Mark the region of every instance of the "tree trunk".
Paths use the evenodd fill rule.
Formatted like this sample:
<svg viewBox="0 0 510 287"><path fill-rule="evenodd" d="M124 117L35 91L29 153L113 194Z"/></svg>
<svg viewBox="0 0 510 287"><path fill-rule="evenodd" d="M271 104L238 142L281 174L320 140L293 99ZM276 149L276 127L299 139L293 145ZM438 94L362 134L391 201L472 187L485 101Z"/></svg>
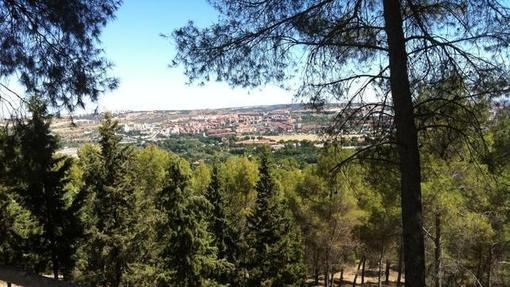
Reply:
<svg viewBox="0 0 510 287"><path fill-rule="evenodd" d="M382 265L384 254L384 248L385 247L381 248L381 251L378 263L378 287L382 287Z"/></svg>
<svg viewBox="0 0 510 287"><path fill-rule="evenodd" d="M365 268L366 258L363 259L361 274L361 285L362 287L364 286L365 272Z"/></svg>
<svg viewBox="0 0 510 287"><path fill-rule="evenodd" d="M58 262L54 261L53 262L53 278L57 279L58 281L58 271L59 267L58 266Z"/></svg>
<svg viewBox="0 0 510 287"><path fill-rule="evenodd" d="M435 246L435 250L434 254L435 254L435 287L441 287L442 285L442 264L441 259L442 255L441 234L441 216L439 212L436 212L435 217L435 236L434 240Z"/></svg>
<svg viewBox="0 0 510 287"><path fill-rule="evenodd" d="M382 259L380 259L378 265L378 287L382 287Z"/></svg>
<svg viewBox="0 0 510 287"><path fill-rule="evenodd" d="M54 253L52 256L52 261L53 273L54 279L59 279L59 265L57 256ZM53 249L52 253L56 252Z"/></svg>
<svg viewBox="0 0 510 287"><path fill-rule="evenodd" d="M492 244L489 248L489 253L487 267L487 281L486 285L487 287L491 287L492 285L492 280L491 276L492 270L492 263L493 251L493 247Z"/></svg>
<svg viewBox="0 0 510 287"><path fill-rule="evenodd" d="M477 255L478 259L476 271L476 277L479 281L482 277L483 271L482 272L483 258L483 248L482 244L479 244L477 251Z"/></svg>
<svg viewBox="0 0 510 287"><path fill-rule="evenodd" d="M324 275L324 286L326 287L330 287L329 282L329 267L328 256L326 253L326 261L325 263L323 277Z"/></svg>
<svg viewBox="0 0 510 287"><path fill-rule="evenodd" d="M318 252L319 251L315 250L314 255L314 284L316 287L319 283L319 269L318 264Z"/></svg>
<svg viewBox="0 0 510 287"><path fill-rule="evenodd" d="M344 268L341 269L341 270L339 282L338 287L342 287L343 281Z"/></svg>
<svg viewBox="0 0 510 287"><path fill-rule="evenodd" d="M324 285L325 287L329 287L329 250L330 249L326 248L325 253L324 271Z"/></svg>
<svg viewBox="0 0 510 287"><path fill-rule="evenodd" d="M405 37L403 31L403 22L401 12L400 0L383 0L385 25L389 54L390 80L392 99L394 110L394 119L401 177L401 201L404 245L405 279L406 287L425 287L425 269L423 228L422 217L420 161L417 134L407 64L407 54L405 48Z"/></svg>
<svg viewBox="0 0 510 287"><path fill-rule="evenodd" d="M403 257L402 254L403 252L402 245L399 250L398 265L397 281L396 285L399 287L401 286L401 281Z"/></svg>
<svg viewBox="0 0 510 287"><path fill-rule="evenodd" d="M389 260L386 260L385 273L385 285L389 285L389 283L390 269L391 265Z"/></svg>
<svg viewBox="0 0 510 287"><path fill-rule="evenodd" d="M57 247L55 235L56 234L55 229L55 227L51 213L49 212L50 208L47 208L46 213L47 222L44 227L47 231L49 241L50 245L50 250L52 265L53 277L58 280L59 278L59 265L57 253ZM47 206L51 206L52 205L48 202L48 198L46 197L45 201L45 205ZM45 184L44 186L43 184L42 189L43 195L44 193L45 195L46 191Z"/></svg>
<svg viewBox="0 0 510 287"><path fill-rule="evenodd" d="M357 286L356 285L356 283L359 271L362 264L363 261L364 263L364 258L366 257L362 256L358 264L357 268L353 281L353 287Z"/></svg>
<svg viewBox="0 0 510 287"><path fill-rule="evenodd" d="M334 274L333 269L330 276L330 282L329 286L333 287L334 285Z"/></svg>

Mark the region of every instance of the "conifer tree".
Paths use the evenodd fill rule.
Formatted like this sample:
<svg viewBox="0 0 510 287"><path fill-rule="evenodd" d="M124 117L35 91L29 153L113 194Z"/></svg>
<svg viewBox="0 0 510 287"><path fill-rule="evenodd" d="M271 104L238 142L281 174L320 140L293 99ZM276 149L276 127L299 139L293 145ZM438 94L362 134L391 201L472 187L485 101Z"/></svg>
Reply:
<svg viewBox="0 0 510 287"><path fill-rule="evenodd" d="M218 249L218 258L223 259L232 264L235 268L234 272L218 274L218 280L222 283L230 283L236 286L236 283L240 283L240 272L238 268L240 261L240 252L241 248L240 243L241 238L239 236L238 232L229 223L225 211L225 204L221 188L218 168L216 165L213 170L211 181L207 189L206 198L212 206L209 217L209 230L213 237L214 246Z"/></svg>
<svg viewBox="0 0 510 287"><path fill-rule="evenodd" d="M30 243L34 253L40 258L35 267L38 272L44 271L47 264L51 262L54 277L58 278L59 273L64 270L71 270L74 266L73 254L76 248L76 241L82 235L81 223L79 216L81 205L79 198L74 198L70 203L66 203L67 192L66 187L70 180L69 173L73 161L69 158L54 156L58 146L58 139L50 132L51 115L48 114L46 103L35 97L30 100L29 106L32 117L25 123L19 122L15 129L20 151L19 155L10 174L15 182L14 190L21 203L35 218L42 229L41 234Z"/></svg>
<svg viewBox="0 0 510 287"><path fill-rule="evenodd" d="M277 186L270 173L270 165L268 156L266 151L262 157L259 172L260 177L256 187L257 193L257 197L255 207L253 213L248 219L248 225L249 229L248 240L250 247L248 254L247 266L249 279L248 280L248 286L270 286L299 285L304 275L304 267L302 259L302 253L300 241L298 235L277 196Z"/></svg>
<svg viewBox="0 0 510 287"><path fill-rule="evenodd" d="M217 258L217 249L213 244L213 238L208 231L206 216L211 207L203 195L193 193L188 187L190 176L190 169L186 162L179 159L169 165L168 172L168 182L161 192L158 201L159 207L166 216L167 222L159 228L161 242L164 246L161 255L163 259L165 272L161 275L160 285L167 286L208 286L215 285L211 275L223 264Z"/></svg>
<svg viewBox="0 0 510 287"><path fill-rule="evenodd" d="M158 275L161 274L161 265L160 250L161 244L158 240L157 227L163 220L162 212L156 208L158 203L157 198L165 183L168 163L173 155L152 145L140 149L136 149L133 154L130 165L130 181L135 190L135 206L132 212L134 217L132 229L133 231L132 243L130 248L134 255L133 261L128 264L129 271L124 278L123 283L127 286L156 286Z"/></svg>
<svg viewBox="0 0 510 287"><path fill-rule="evenodd" d="M89 230L90 240L85 248L88 258L87 266L85 272L88 281L94 284L101 284L111 286L117 286L121 285L123 275L132 256L130 247L132 231L131 229L133 216L134 196L133 188L126 176L129 170L128 161L130 154L129 146L121 146L121 138L118 134L119 129L118 122L114 120L110 114L106 114L102 124L99 129L100 135L100 152L97 156L98 160L85 171L84 180L84 186L91 195L91 211L92 225Z"/></svg>
<svg viewBox="0 0 510 287"><path fill-rule="evenodd" d="M212 175L211 181L207 189L206 198L212 206L210 214L209 227L210 232L214 235L214 243L218 250L218 256L221 258L226 258L230 255L227 250L229 242L228 233L228 226L226 216L225 216L223 199L220 190L220 184L218 174L218 170L215 166Z"/></svg>
<svg viewBox="0 0 510 287"><path fill-rule="evenodd" d="M12 227L15 221L9 211L10 202L13 201L6 186L9 179L8 172L9 172L10 152L13 150L12 145L9 144L10 138L7 133L8 129L6 128L1 128L0 131L0 259L1 264L6 264L10 263L13 252L12 244L13 242L12 234L13 236Z"/></svg>
<svg viewBox="0 0 510 287"><path fill-rule="evenodd" d="M510 84L508 62L510 11L507 1L491 0L479 1L358 0L284 1L210 0L211 4L218 12L217 22L205 27L199 27L191 22L173 33L178 50L173 63L182 65L188 80L199 82L213 80L223 81L238 87L252 87L275 84L291 89L314 105L320 106L328 102L343 102L347 105L336 118L329 131L334 136L341 136L350 125L360 126L360 120L372 126L370 145L359 150L353 157L364 159L372 151L384 146L393 146L396 150L399 170L406 286L425 287L425 257L421 194L420 136L430 130L444 129L452 133L457 127L444 125L444 120L467 121L471 127L478 128L480 123L473 108L473 103L507 94ZM419 100L418 93L423 88L435 86L450 80L453 76L460 80L454 85L466 92L466 96L449 98L450 88L443 95L435 93ZM469 112L469 117L457 118L441 107L458 106ZM438 107L425 114L419 111L421 106L432 102L438 103Z"/></svg>

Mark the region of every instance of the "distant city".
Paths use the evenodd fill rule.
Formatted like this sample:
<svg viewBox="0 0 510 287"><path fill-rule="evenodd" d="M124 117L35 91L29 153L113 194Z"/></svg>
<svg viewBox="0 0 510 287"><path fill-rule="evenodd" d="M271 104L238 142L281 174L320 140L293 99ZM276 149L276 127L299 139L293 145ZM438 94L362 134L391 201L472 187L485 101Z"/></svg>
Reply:
<svg viewBox="0 0 510 287"><path fill-rule="evenodd" d="M289 142L297 143L304 141L312 142L317 146L321 146L324 139L324 131L331 123L334 117L345 108L340 105L329 105L318 111L299 104L276 105L218 109L188 110L130 111L112 113L119 122L120 130L124 143L143 145L149 143L156 143L175 137L212 138L224 143L237 146L266 144L275 149L282 147L284 143ZM79 116L58 118L53 121L52 126L53 131L59 135L64 145L63 153L75 154L77 147L85 143L95 142L99 135L97 129L103 116L99 114L89 114ZM341 132L341 137L346 139L346 146L355 146L364 141L366 136L373 128L371 122L366 120L355 127L345 127ZM367 109L359 112L355 116L363 118L371 112Z"/></svg>

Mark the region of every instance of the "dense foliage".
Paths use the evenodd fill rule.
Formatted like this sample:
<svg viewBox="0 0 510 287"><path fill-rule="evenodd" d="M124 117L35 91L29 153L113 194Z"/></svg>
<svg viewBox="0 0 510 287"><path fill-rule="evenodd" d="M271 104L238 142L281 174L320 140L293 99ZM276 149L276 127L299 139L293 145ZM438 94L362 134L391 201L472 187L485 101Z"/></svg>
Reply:
<svg viewBox="0 0 510 287"><path fill-rule="evenodd" d="M106 75L111 65L105 57L102 50L99 46L99 37L103 28L114 16L122 1L118 0L93 1L83 0L72 0L12 1L0 1L0 46L0 75L3 79L0 85L7 91L0 100L0 104L8 104L10 108L14 108L19 101L27 101L24 94L18 94L13 87L8 87L5 79L12 78L19 81L28 95L44 97L51 106L72 111L77 107L83 107L86 100L96 101L102 92L117 87L117 80Z"/></svg>
<svg viewBox="0 0 510 287"><path fill-rule="evenodd" d="M398 171L396 165L386 162L354 163L334 174L338 163L352 156L353 152L331 145L319 150L314 164L297 163L292 154L287 157L265 148L258 148L250 154L219 159L212 164L201 162L191 163L182 157L154 146L138 148L122 144L117 122L107 113L101 126L98 144L83 145L76 160L57 154L58 140L49 130L50 117L42 100L33 99L31 119L1 131L0 223L0 256L2 264L15 265L40 273L49 273L92 286L297 286L308 282L330 286L358 265L358 283L365 279L366 268L381 281L396 281L389 274L404 281L403 271ZM461 141L441 146L443 134L421 140L430 153L423 158L424 219L426 238L428 284L450 285L503 284L510 279L510 270L505 263L510 255L510 220L507 209L510 202L508 153L510 122L508 108L501 108L485 121L485 136L489 151L484 157L469 152ZM395 150L383 148L378 153L391 155Z"/></svg>
<svg viewBox="0 0 510 287"><path fill-rule="evenodd" d="M202 27L191 22L172 33L177 49L172 64L181 66L189 81L201 83L212 80L223 81L234 87L256 87L271 83L287 88L313 105L321 107L328 102L342 102L346 106L337 115L328 129L331 135L339 139L349 130L359 130L370 135L370 145L358 152L359 158L382 146L390 146L396 150L394 161L399 164L403 246L407 286L426 287L425 240L422 189L422 156L426 152L419 138L435 131L448 131L452 138L462 138L469 143L471 135L468 130L482 130L476 106L507 94L510 86L509 49L510 10L507 1L497 0L379 0L301 0L260 1L238 0L210 0L211 5L216 9L218 16L213 23Z"/></svg>

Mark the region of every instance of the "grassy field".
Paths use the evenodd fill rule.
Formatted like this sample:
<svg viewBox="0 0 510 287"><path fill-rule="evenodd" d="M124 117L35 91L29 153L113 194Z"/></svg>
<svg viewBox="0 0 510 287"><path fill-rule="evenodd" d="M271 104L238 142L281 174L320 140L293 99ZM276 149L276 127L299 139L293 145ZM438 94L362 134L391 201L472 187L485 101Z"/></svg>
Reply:
<svg viewBox="0 0 510 287"><path fill-rule="evenodd" d="M325 140L325 136L316 134L285 134L283 135L267 136L263 136L263 138L275 141L275 142L284 141L301 141L305 140L313 142ZM350 139L353 137L361 138L363 136L359 134L354 134L352 135L342 135L342 138L346 139Z"/></svg>
<svg viewBox="0 0 510 287"><path fill-rule="evenodd" d="M276 141L276 142L283 141L301 141L305 140L315 142L315 141L319 141L322 139L320 135L314 134L287 134L289 135L284 135L266 136L262 136L265 138Z"/></svg>

